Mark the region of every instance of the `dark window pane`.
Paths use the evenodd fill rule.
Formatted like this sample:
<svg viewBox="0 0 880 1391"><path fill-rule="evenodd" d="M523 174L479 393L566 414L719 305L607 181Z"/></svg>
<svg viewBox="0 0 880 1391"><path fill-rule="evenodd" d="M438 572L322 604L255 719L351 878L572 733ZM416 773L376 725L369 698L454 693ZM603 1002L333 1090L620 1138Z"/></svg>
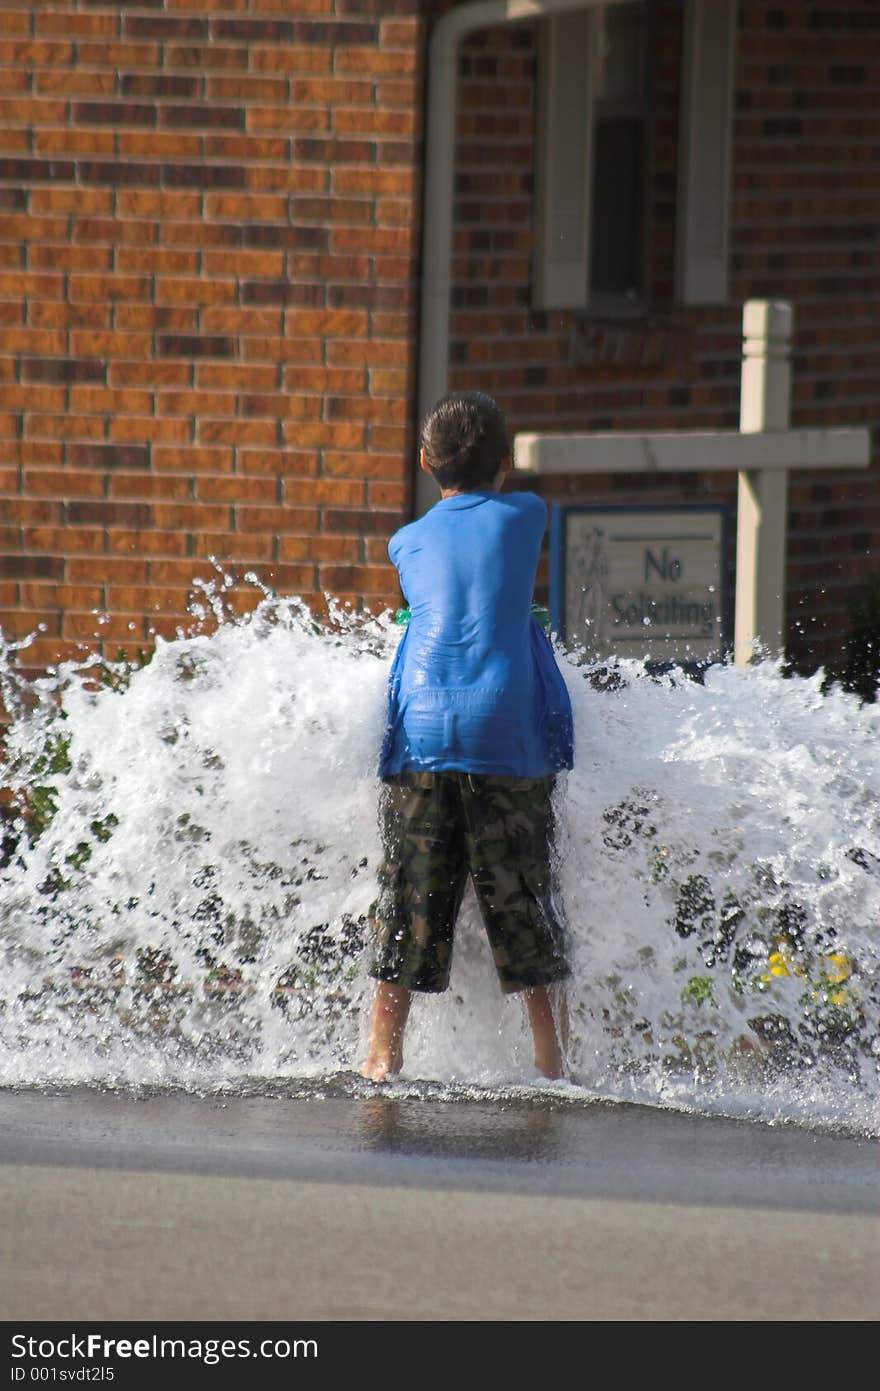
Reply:
<svg viewBox="0 0 880 1391"><path fill-rule="evenodd" d="M590 286L591 292L636 297L641 290L643 170L642 157L644 122L641 118L598 119L594 134Z"/></svg>

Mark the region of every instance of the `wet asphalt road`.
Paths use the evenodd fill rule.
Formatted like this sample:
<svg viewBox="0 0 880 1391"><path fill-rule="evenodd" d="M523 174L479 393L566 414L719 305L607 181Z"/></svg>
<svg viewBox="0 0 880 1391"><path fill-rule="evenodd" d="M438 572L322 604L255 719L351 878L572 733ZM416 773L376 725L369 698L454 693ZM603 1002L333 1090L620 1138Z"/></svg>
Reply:
<svg viewBox="0 0 880 1391"><path fill-rule="evenodd" d="M441 1100L429 1090L391 1093L356 1084L249 1096L132 1095L88 1090L0 1092L0 1219L5 1237L0 1282L0 1318L9 1319L875 1319L880 1311L880 1168L877 1142L626 1105L585 1104L552 1097Z"/></svg>

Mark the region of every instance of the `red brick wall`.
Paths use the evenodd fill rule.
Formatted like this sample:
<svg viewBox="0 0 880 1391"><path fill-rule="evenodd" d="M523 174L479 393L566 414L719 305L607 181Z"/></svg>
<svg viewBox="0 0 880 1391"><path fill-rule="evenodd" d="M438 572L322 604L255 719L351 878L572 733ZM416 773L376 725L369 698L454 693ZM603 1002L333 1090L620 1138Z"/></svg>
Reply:
<svg viewBox="0 0 880 1391"><path fill-rule="evenodd" d="M184 622L190 580L214 574L208 556L318 602L323 590L375 608L397 600L384 544L410 507L416 349L424 40L434 3L409 0L0 0L0 492L0 625L12 634L47 625L31 652L35 664L95 643L134 648ZM796 312L794 423L877 423L880 384L876 87L880 74L880 6L876 0L740 0L729 306L683 311L672 302L681 5L658 0L650 199L650 314L634 325L531 310L534 25L517 25L469 40L461 61L452 382L494 391L518 428L734 427L737 421L741 301L756 294L791 297ZM804 475L793 481L788 595L792 650L805 662L831 656L846 626L846 598L876 565L880 510L876 460L871 474ZM681 475L664 479L547 480L541 487L551 498L735 500L734 479Z"/></svg>
<svg viewBox="0 0 880 1391"><path fill-rule="evenodd" d="M208 555L318 603L322 592L380 607L398 597L384 541L406 514L409 499L420 167L423 35L418 0L116 0L0 0L0 625L10 634L46 627L28 654L34 665L74 653L78 642L133 649L185 622L189 582L214 575ZM252 604L252 592L232 591L232 604Z"/></svg>
<svg viewBox="0 0 880 1391"><path fill-rule="evenodd" d="M536 30L531 22L473 36L460 60L452 383L489 390L505 405L515 429L620 429L735 428L738 420L742 301L752 296L790 298L795 312L793 423L800 426L879 424L880 403L880 175L876 95L880 74L880 4L740 1L734 136L730 305L682 310L673 298L681 5L657 0L650 174L649 313L636 324L533 311L531 290ZM870 471L792 477L788 577L789 649L806 666L833 657L848 626L847 603L868 573L880 573L880 492L877 456ZM735 510L736 477L685 475L546 479L538 486L548 498L599 502L727 501Z"/></svg>

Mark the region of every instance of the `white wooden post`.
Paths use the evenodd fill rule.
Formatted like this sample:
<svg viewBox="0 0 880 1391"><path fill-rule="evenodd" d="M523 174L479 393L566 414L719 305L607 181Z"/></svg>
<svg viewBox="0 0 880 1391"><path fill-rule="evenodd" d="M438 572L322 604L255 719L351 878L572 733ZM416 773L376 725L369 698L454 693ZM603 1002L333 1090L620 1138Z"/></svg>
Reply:
<svg viewBox="0 0 880 1391"><path fill-rule="evenodd" d="M744 666L756 658L756 642L775 654L783 645L788 476L787 468L739 471L734 652L736 665ZM743 310L743 358L741 380L740 432L746 433L787 431L790 419L792 305L784 301L749 300Z"/></svg>

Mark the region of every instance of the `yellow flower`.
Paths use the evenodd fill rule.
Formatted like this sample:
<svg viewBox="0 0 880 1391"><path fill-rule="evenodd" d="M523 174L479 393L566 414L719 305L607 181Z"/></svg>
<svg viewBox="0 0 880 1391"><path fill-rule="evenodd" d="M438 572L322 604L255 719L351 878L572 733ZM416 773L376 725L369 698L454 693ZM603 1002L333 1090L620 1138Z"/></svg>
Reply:
<svg viewBox="0 0 880 1391"><path fill-rule="evenodd" d="M782 952L778 951L770 954L769 959L770 971L773 976L781 977L790 975L786 958Z"/></svg>
<svg viewBox="0 0 880 1391"><path fill-rule="evenodd" d="M826 958L826 977L830 983L839 983L849 978L852 973L851 963L845 953L833 953Z"/></svg>

